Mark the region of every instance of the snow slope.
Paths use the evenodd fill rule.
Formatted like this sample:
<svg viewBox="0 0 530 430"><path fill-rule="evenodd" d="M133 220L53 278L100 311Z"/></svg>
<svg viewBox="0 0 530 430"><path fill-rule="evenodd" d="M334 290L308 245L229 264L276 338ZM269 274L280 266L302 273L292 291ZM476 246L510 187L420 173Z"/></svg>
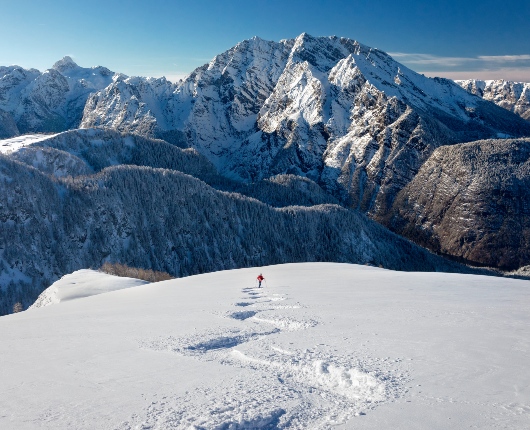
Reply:
<svg viewBox="0 0 530 430"><path fill-rule="evenodd" d="M529 281L457 274L396 272L372 267L331 263L302 263L218 272L125 289L0 318L0 380L0 428L85 429L323 429L327 428L360 429L527 429L530 416L530 375L527 371L530 337L528 333L530 294ZM255 289L254 278L262 271L268 281L264 289Z"/></svg>
<svg viewBox="0 0 530 430"><path fill-rule="evenodd" d="M56 135L42 134L28 134L24 135L0 140L0 153L8 153L12 152L17 151L21 148L32 145L32 144L46 140L55 136Z"/></svg>
<svg viewBox="0 0 530 430"><path fill-rule="evenodd" d="M83 269L64 276L41 293L36 301L29 309L34 309L62 302L91 296L141 285L148 284L149 282L134 278L120 277L93 270Z"/></svg>

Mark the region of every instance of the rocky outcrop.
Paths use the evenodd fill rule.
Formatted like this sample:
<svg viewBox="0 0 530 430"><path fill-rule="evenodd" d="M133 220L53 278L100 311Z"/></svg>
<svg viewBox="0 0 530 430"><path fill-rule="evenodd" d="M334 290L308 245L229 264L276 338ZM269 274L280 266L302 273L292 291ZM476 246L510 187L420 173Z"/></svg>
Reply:
<svg viewBox="0 0 530 430"><path fill-rule="evenodd" d="M421 168L412 181L400 192L386 221L397 232L439 253L456 257L470 263L512 269L530 264L530 139L518 140L487 140L438 148Z"/></svg>
<svg viewBox="0 0 530 430"><path fill-rule="evenodd" d="M479 80L464 80L455 82L470 92L496 104L501 107L518 115L525 119L530 121L530 83L501 80L491 80L487 81Z"/></svg>
<svg viewBox="0 0 530 430"><path fill-rule="evenodd" d="M130 133L140 134L149 137L160 137L162 131L168 131L167 122L169 97L175 92L176 86L164 78L157 79L153 78L142 78L134 77L130 78L124 75L116 75L109 86L88 98L85 106L81 124L81 128L99 127L108 128ZM108 111L106 115L102 115L101 109L102 99Z"/></svg>

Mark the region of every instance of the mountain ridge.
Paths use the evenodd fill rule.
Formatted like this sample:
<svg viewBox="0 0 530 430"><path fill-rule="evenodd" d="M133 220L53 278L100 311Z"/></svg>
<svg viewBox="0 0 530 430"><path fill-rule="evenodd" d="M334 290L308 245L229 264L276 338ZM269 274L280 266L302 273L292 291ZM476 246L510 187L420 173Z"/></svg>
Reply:
<svg viewBox="0 0 530 430"><path fill-rule="evenodd" d="M387 54L349 39L334 37L315 38L305 33L294 39L270 42L255 38L242 42L196 70L174 90L166 85L166 94L160 101L157 115L153 98L142 99L141 91L129 105L120 98L121 89L116 86L94 95L89 99L82 127L107 126L126 131L156 134L176 134L177 145L193 147L211 161L224 176L249 182L276 174L287 173L305 176L317 182L345 204L356 207L380 221L401 188L410 181L421 165L437 146L494 137L530 135L530 124L500 108L471 95L449 80L426 78L397 63ZM142 88L151 84L144 79Z"/></svg>
<svg viewBox="0 0 530 430"><path fill-rule="evenodd" d="M528 190L530 183L530 139L485 140L438 148L424 164L416 176L399 194L394 206L387 216L394 231L438 253L451 256L476 265L494 265L505 270L513 270L530 264L530 214L528 210L530 203L530 194Z"/></svg>
<svg viewBox="0 0 530 430"><path fill-rule="evenodd" d="M78 66L69 56L65 56L50 68L42 72L36 69L24 69L18 66L0 67L0 134L9 137L32 132L58 132L78 127L81 121L84 107L87 99L90 94L109 85L116 74L108 69L101 66L86 68ZM9 120L9 127L4 125ZM1 117L7 118L2 121Z"/></svg>

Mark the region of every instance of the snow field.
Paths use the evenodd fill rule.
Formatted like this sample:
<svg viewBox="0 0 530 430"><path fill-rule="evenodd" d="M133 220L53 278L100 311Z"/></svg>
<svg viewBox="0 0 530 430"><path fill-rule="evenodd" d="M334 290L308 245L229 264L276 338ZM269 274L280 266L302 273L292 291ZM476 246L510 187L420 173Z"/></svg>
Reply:
<svg viewBox="0 0 530 430"><path fill-rule="evenodd" d="M0 381L0 428L21 430L38 428L47 429L330 429L527 429L530 415L530 376L526 370L530 348L529 324L530 290L528 281L457 274L395 272L372 267L329 263L304 263L225 271L160 282L64 302L0 318ZM270 285L260 290L249 286L261 271ZM298 322L291 329L278 321Z"/></svg>
<svg viewBox="0 0 530 430"><path fill-rule="evenodd" d="M54 137L57 134L28 134L7 139L0 140L0 153L8 153L19 150L19 149L50 138Z"/></svg>
<svg viewBox="0 0 530 430"><path fill-rule="evenodd" d="M246 402L243 410L237 401L229 406L219 407L209 413L202 410L176 414L177 410L185 409L184 405L174 404L165 412L159 406L155 412L150 412L144 421L135 421L132 428L169 428L169 423L177 428L228 428L233 429L274 428L291 428L295 429L322 428L342 423L355 416L365 415L365 411L375 408L377 404L397 398L407 392L404 387L405 379L376 370L366 370L360 361L353 356L335 356L325 348L296 350L289 350L276 346L274 339L283 332L292 332L310 329L318 325L318 321L295 313L303 307L299 304L275 306L270 304L280 301L293 301L286 294L272 293L270 288L243 288L241 300L255 300L255 302L238 302L233 305L239 307L251 306L254 310L225 312L224 317L242 322L239 327L226 330L212 330L181 338L169 338L143 343L142 347L159 351L168 351L201 360L212 361L237 369L250 369L253 376L237 384L240 391L253 398L250 407ZM270 389L275 392L274 396L260 394L257 398L251 386L263 378L274 381ZM210 397L221 397L212 401L222 403L223 394L208 393ZM278 405L293 405L278 410Z"/></svg>

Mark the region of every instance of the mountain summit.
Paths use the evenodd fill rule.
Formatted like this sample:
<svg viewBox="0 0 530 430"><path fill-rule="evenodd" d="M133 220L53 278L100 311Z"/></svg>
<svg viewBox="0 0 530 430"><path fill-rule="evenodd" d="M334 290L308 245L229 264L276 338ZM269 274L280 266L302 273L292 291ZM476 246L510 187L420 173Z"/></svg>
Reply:
<svg viewBox="0 0 530 430"><path fill-rule="evenodd" d="M64 71L78 67L79 67L73 60L70 56L64 56L61 60L57 61L52 67L54 69L60 72L64 72Z"/></svg>
<svg viewBox="0 0 530 430"><path fill-rule="evenodd" d="M294 39L271 42L256 37L242 42L197 69L177 85L163 79L141 78L120 79L91 96L87 102L81 127L101 126L160 137L182 146L193 147L211 161L222 174L237 180L250 182L279 173L295 173L316 181L349 206L361 209L381 221L392 205L396 194L412 179L423 163L438 146L501 136L530 136L530 124L517 116L466 91L450 80L423 76L394 61L388 54L350 39L335 37L313 37L304 33Z"/></svg>

